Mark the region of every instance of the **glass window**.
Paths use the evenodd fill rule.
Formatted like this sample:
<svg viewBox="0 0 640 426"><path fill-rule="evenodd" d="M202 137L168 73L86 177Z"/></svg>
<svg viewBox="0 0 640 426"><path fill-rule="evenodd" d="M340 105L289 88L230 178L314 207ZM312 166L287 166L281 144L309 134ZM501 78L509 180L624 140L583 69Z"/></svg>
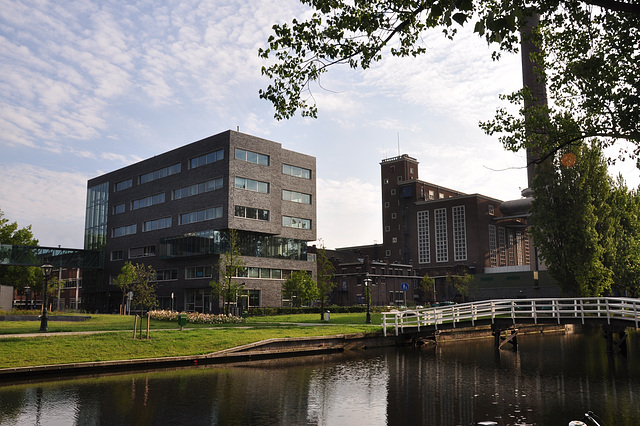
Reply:
<svg viewBox="0 0 640 426"><path fill-rule="evenodd" d="M421 211L417 213L418 230L417 234L418 238L418 263L430 263L431 261L429 223L429 211Z"/></svg>
<svg viewBox="0 0 640 426"><path fill-rule="evenodd" d="M201 266L199 267L187 267L185 270L185 278L187 279L210 278L212 275L212 266Z"/></svg>
<svg viewBox="0 0 640 426"><path fill-rule="evenodd" d="M210 208L203 210L181 214L180 213L179 220L179 224L181 225L198 222L215 219L223 217L223 208L220 206L216 207Z"/></svg>
<svg viewBox="0 0 640 426"><path fill-rule="evenodd" d="M129 188L132 186L132 179L127 179L127 180L119 182L115 184L115 190L116 192L119 191Z"/></svg>
<svg viewBox="0 0 640 426"><path fill-rule="evenodd" d="M165 218L157 219L143 222L143 227L142 232L146 232L155 230L168 228L172 226L172 217L167 217Z"/></svg>
<svg viewBox="0 0 640 426"><path fill-rule="evenodd" d="M292 217L286 216L282 216L282 225L288 227L303 229L311 229L311 220L307 219Z"/></svg>
<svg viewBox="0 0 640 426"><path fill-rule="evenodd" d="M463 261L467 260L466 224L465 206L455 206L452 209L453 225L454 261Z"/></svg>
<svg viewBox="0 0 640 426"><path fill-rule="evenodd" d="M168 269L166 270L162 270L156 271L156 276L155 281L162 281L177 280L178 276L178 269Z"/></svg>
<svg viewBox="0 0 640 426"><path fill-rule="evenodd" d="M287 190L283 190L283 194L282 196L283 200L289 201L306 204L311 204L311 195L309 194L301 193L294 191Z"/></svg>
<svg viewBox="0 0 640 426"><path fill-rule="evenodd" d="M258 181L246 178L236 177L235 180L235 186L236 188L249 190L264 193L269 193L269 183L265 182Z"/></svg>
<svg viewBox="0 0 640 426"><path fill-rule="evenodd" d="M311 179L311 170L304 168L299 167L285 164L283 164L283 174L289 175L306 179Z"/></svg>
<svg viewBox="0 0 640 426"><path fill-rule="evenodd" d="M270 162L268 155L260 154L255 152L244 150L236 147L235 154L235 158L241 160L257 164L269 166Z"/></svg>
<svg viewBox="0 0 640 426"><path fill-rule="evenodd" d="M129 257L130 259L143 257L155 256L155 247L156 246L152 245L150 246L138 247L129 249Z"/></svg>
<svg viewBox="0 0 640 426"><path fill-rule="evenodd" d="M116 250L111 252L111 261L114 261L123 260L123 250Z"/></svg>
<svg viewBox="0 0 640 426"><path fill-rule="evenodd" d="M176 163L176 164L160 169L147 173L143 174L139 176L139 183L142 184L146 183L178 173L181 171L181 163Z"/></svg>
<svg viewBox="0 0 640 426"><path fill-rule="evenodd" d="M235 216L244 218L261 220L268 221L269 219L269 210L261 209L250 207L239 206L235 206Z"/></svg>
<svg viewBox="0 0 640 426"><path fill-rule="evenodd" d="M193 158L189 160L189 168L194 168L215 162L224 159L224 150L223 149L216 151L197 157Z"/></svg>
<svg viewBox="0 0 640 426"><path fill-rule="evenodd" d="M137 226L138 225L134 224L133 225L129 225L115 228L112 230L112 234L113 238L122 236L135 234L137 231Z"/></svg>
<svg viewBox="0 0 640 426"><path fill-rule="evenodd" d="M260 306L260 290L248 290L248 307L256 307Z"/></svg>
<svg viewBox="0 0 640 426"><path fill-rule="evenodd" d="M154 205L160 204L165 202L165 194L163 193L158 194L140 199L134 200L131 203L131 209L134 210L141 208L148 207Z"/></svg>
<svg viewBox="0 0 640 426"><path fill-rule="evenodd" d="M223 177L212 179L212 180L201 183L195 184L189 186L176 189L172 191L172 199L179 199L200 194L203 193L223 188Z"/></svg>
<svg viewBox="0 0 640 426"><path fill-rule="evenodd" d="M125 205L126 204L122 203L114 206L113 211L114 214L120 214L125 212Z"/></svg>

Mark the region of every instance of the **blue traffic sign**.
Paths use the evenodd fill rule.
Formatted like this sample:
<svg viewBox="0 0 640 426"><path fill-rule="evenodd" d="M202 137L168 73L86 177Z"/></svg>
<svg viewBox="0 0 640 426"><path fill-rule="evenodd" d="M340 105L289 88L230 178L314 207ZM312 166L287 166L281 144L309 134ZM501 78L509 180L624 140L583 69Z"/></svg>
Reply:
<svg viewBox="0 0 640 426"><path fill-rule="evenodd" d="M409 288L409 287L408 283L404 282L401 284L401 288L403 291L407 291Z"/></svg>

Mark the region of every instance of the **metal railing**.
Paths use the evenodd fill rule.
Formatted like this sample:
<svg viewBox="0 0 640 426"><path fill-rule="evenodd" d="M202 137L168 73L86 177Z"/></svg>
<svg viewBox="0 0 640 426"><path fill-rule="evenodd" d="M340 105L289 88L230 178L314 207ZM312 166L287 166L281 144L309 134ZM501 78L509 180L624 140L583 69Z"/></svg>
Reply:
<svg viewBox="0 0 640 426"><path fill-rule="evenodd" d="M558 325L564 322L579 322L583 324L590 319L605 320L609 324L614 320L621 320L638 330L640 319L640 299L604 297L606 298L551 298L490 300L437 307L398 311L394 310L382 313L383 334L387 336L387 327L394 327L396 337L406 327L417 328L419 332L421 327L433 327L437 330L439 326L449 328L476 326L477 322L482 321L486 323L489 319L492 325L497 319L510 320L515 324L520 321L530 323L557 321Z"/></svg>

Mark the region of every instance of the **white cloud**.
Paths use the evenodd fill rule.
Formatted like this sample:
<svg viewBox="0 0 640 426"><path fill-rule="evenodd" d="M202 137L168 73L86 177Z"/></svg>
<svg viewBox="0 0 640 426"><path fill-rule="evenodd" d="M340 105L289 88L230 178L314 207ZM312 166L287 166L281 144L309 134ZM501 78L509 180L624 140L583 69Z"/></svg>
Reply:
<svg viewBox="0 0 640 426"><path fill-rule="evenodd" d="M19 227L25 227L32 224L34 237L44 246L59 246L76 248L81 247L84 230L84 215L87 175L80 173L60 172L56 170L46 169L29 164L20 163L0 168L0 199L2 203L0 208L4 213L7 220L18 222Z"/></svg>
<svg viewBox="0 0 640 426"><path fill-rule="evenodd" d="M421 179L464 191L505 199L519 195L518 188L526 184L526 174L522 169L499 172L489 170L524 166L523 157L505 152L495 138L485 137L476 122L491 118L498 103L497 93L509 93L521 84L518 56L493 63L489 49L479 37L463 31L450 43L436 30L423 37L428 53L415 59L387 57L365 72L344 67L332 68L322 79L322 88L314 87L320 119L297 118L275 122L271 104L258 98L258 89L269 83L259 70L265 63L257 56L258 47L265 47L273 25L309 15L309 8L298 1L194 0L107 2L71 0L66 2L22 2L7 0L0 10L0 100L0 208L20 222L33 223L45 244L67 246L62 237L73 235L74 246L81 247L87 179L227 129L236 129L282 143L285 148L317 156L318 188L318 235L330 248L382 241L379 161L400 151L419 159ZM62 231L71 224L76 224L75 232Z"/></svg>
<svg viewBox="0 0 640 426"><path fill-rule="evenodd" d="M381 197L379 185L356 178L348 178L343 180L317 179L318 231L318 239L322 239L327 248L343 247L347 246L372 244L376 241L381 242L382 221L381 216ZM363 241L363 230L376 232L367 232Z"/></svg>

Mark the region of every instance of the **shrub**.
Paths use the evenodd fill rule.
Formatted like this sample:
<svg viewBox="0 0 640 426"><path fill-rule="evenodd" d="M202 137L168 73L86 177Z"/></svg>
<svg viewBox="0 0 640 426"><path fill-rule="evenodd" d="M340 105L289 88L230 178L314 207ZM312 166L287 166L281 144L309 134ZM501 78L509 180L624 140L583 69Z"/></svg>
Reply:
<svg viewBox="0 0 640 426"><path fill-rule="evenodd" d="M187 314L187 323L200 324L235 324L244 323L245 319L229 315L219 314L221 315L211 314L204 314L196 312L180 312L161 310L155 310L149 312L151 318L155 320L166 321L175 321L177 322L179 314Z"/></svg>

